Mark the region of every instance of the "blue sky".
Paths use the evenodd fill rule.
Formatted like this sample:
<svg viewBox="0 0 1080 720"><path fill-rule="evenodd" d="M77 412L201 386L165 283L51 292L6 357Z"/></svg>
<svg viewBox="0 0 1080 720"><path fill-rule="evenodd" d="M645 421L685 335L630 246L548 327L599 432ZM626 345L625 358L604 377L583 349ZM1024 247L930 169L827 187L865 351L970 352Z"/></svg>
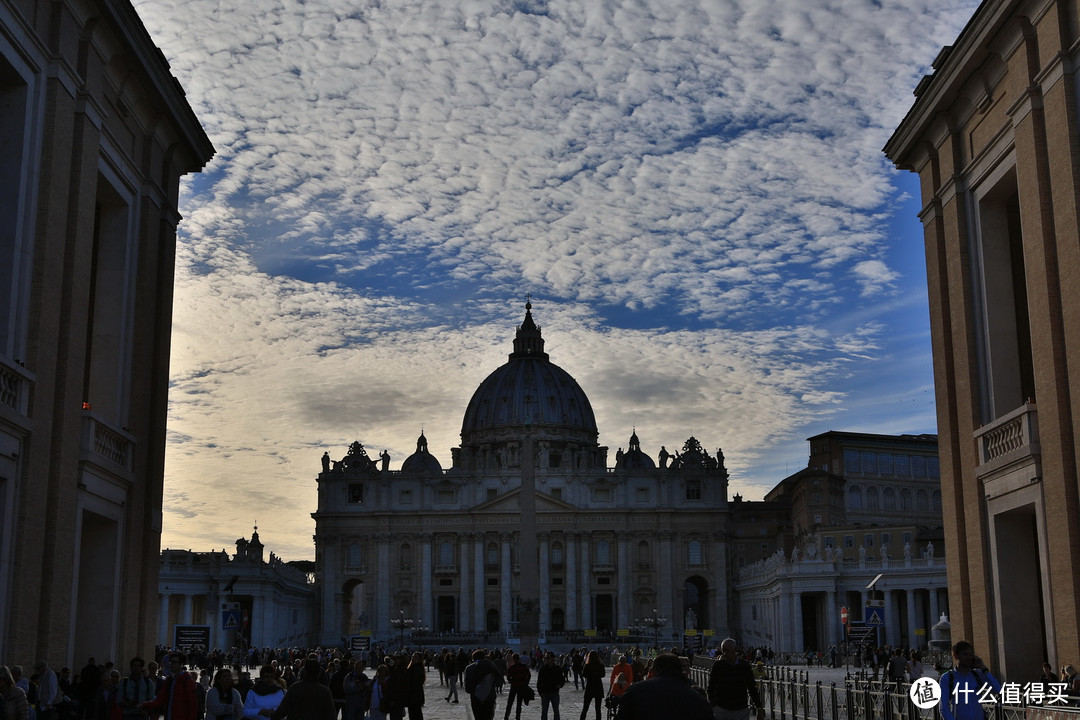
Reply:
<svg viewBox="0 0 1080 720"><path fill-rule="evenodd" d="M912 90L942 45L951 43L978 3L871 0L510 0L268 0L135 0L136 7L219 152L205 172L184 182L179 239L163 546L203 550L225 547L256 523L267 546L287 559L310 558L319 456L341 456L355 438L401 463L423 428L433 452L448 466L468 397L485 376L505 361L528 293L553 361L575 376L590 397L610 458L636 428L647 453L680 446L692 433L708 448L723 447L732 476L731 491L756 499L784 476L806 466L807 437L830 429L887 433L935 432L925 275L915 179L892 168L879 150L913 101Z"/></svg>

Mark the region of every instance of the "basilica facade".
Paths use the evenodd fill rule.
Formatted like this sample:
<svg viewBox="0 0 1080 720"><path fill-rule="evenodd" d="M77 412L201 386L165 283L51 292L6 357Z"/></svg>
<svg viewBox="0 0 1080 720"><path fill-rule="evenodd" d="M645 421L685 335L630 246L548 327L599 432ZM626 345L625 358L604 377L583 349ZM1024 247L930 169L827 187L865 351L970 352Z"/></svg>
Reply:
<svg viewBox="0 0 1080 720"><path fill-rule="evenodd" d="M550 360L528 304L507 363L494 370L476 389L464 413L460 446L451 449L451 466L447 468L429 451L424 435L399 470L390 470L387 455L372 459L359 441L337 462L326 452L318 482L315 543L319 641L329 646L356 634L390 642L403 635L402 620L414 620L434 637L469 634L496 642L515 638L522 612L539 613L540 636L547 639L644 635L666 641L684 634L724 637L730 633L728 476L722 452L709 453L693 436L672 453L662 447L656 459L642 450L636 430L609 468L607 448L599 445L596 422L588 397L573 377ZM538 580L539 596L534 602L523 592ZM522 527L535 527L535 537L522 538Z"/></svg>

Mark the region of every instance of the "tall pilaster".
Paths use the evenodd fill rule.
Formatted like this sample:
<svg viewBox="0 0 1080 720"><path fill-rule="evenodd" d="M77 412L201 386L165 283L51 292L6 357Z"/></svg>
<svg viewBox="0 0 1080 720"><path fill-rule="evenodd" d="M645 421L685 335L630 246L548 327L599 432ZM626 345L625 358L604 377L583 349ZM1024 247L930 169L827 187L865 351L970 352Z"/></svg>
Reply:
<svg viewBox="0 0 1080 720"><path fill-rule="evenodd" d="M460 564L458 581L459 587L457 614L455 627L465 632L472 631L471 596L472 589L471 585L473 574L470 538L468 534L461 534L459 541L459 550L458 555Z"/></svg>
<svg viewBox="0 0 1080 720"><path fill-rule="evenodd" d="M500 633L507 633L512 619L512 556L511 547L512 533L500 533L501 549L500 608Z"/></svg>
<svg viewBox="0 0 1080 720"><path fill-rule="evenodd" d="M393 536L387 533L381 533L376 538L378 559L377 566L378 588L375 593L376 599L376 616L372 621L372 625L383 639L390 637L392 628L388 622L391 616L390 569L391 560L390 545Z"/></svg>
<svg viewBox="0 0 1080 720"><path fill-rule="evenodd" d="M590 549L590 542L588 533L581 533L580 538L581 576L581 587L579 592L580 601L581 629L588 629L593 627L592 614L592 601Z"/></svg>
<svg viewBox="0 0 1080 720"><path fill-rule="evenodd" d="M579 621L578 607L579 603L578 582L578 562L577 533L566 533L565 538L565 553L566 573L565 577L566 587L566 628L576 630L585 627Z"/></svg>
<svg viewBox="0 0 1080 720"><path fill-rule="evenodd" d="M618 562L617 573L619 595L616 600L617 606L617 628L628 628L630 624L630 609L632 602L632 587L631 583L632 573L630 564L629 537L628 533L620 533L617 538L617 558Z"/></svg>
<svg viewBox="0 0 1080 720"><path fill-rule="evenodd" d="M433 559L433 536L427 532L420 536L421 547L420 608L420 618L425 626L434 627L432 585L433 569L432 565Z"/></svg>
<svg viewBox="0 0 1080 720"><path fill-rule="evenodd" d="M905 590L906 602L907 623L908 631L907 646L911 648L915 648L919 646L918 638L915 634L915 630L920 624L916 615L915 602L915 591L912 589Z"/></svg>
<svg viewBox="0 0 1080 720"><path fill-rule="evenodd" d="M674 595L676 591L671 575L674 567L673 548L673 533L669 530L664 530L659 532L661 561L658 570L659 580L656 587L659 594L659 606L661 615L670 619L672 629L678 626L678 621L674 614Z"/></svg>
<svg viewBox="0 0 1080 720"><path fill-rule="evenodd" d="M474 538L474 546L473 550L474 558L473 569L474 573L473 584L473 623L475 631L487 631L485 614L486 610L485 574L485 538L483 533L475 533Z"/></svg>
<svg viewBox="0 0 1080 720"><path fill-rule="evenodd" d="M550 586L550 576L549 545L550 537L548 533L542 533L537 536L539 547L539 622L541 630L550 630L551 625Z"/></svg>

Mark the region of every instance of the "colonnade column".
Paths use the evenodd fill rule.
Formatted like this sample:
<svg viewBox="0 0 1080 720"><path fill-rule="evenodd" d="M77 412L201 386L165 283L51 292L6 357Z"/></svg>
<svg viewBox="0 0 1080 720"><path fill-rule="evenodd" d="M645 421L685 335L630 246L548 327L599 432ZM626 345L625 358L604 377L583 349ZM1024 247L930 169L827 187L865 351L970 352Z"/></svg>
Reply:
<svg viewBox="0 0 1080 720"><path fill-rule="evenodd" d="M930 627L927 628L928 634L932 627L938 623L940 615L938 600L938 592L936 588L932 587L929 590L929 601L930 623Z"/></svg>
<svg viewBox="0 0 1080 720"><path fill-rule="evenodd" d="M459 593L457 615L455 619L456 629L467 632L472 630L472 616L470 600L471 592L472 565L470 555L470 541L468 533L460 537L459 556L460 560L459 577Z"/></svg>
<svg viewBox="0 0 1080 720"><path fill-rule="evenodd" d="M182 602L181 611L176 624L187 625L192 624L193 598L189 593L182 596Z"/></svg>
<svg viewBox="0 0 1080 720"><path fill-rule="evenodd" d="M727 543L728 535L726 531L713 533L712 538L709 565L712 569L710 593L714 596L711 608L711 628L719 635L721 639L731 634L729 621L733 614L729 609L730 596L728 583L727 552Z"/></svg>
<svg viewBox="0 0 1080 720"><path fill-rule="evenodd" d="M433 621L432 596L432 551L433 535L426 533L420 537L421 545L420 612L419 616L424 625L432 628L436 625Z"/></svg>
<svg viewBox="0 0 1080 720"><path fill-rule="evenodd" d="M617 574L617 585L619 592L617 600L617 612L616 616L617 628L628 628L630 624L630 607L632 603L630 556L627 537L627 533L620 533L617 538L617 559L618 563Z"/></svg>
<svg viewBox="0 0 1080 720"><path fill-rule="evenodd" d="M805 644L803 636L803 619L801 593L794 591L792 601L792 635L795 652L803 652L805 649Z"/></svg>
<svg viewBox="0 0 1080 720"><path fill-rule="evenodd" d="M474 561L473 568L474 572L473 585L473 625L475 631L486 631L485 607L486 603L486 597L484 584L485 580L485 568L484 561L485 545L483 533L475 533L474 538Z"/></svg>
<svg viewBox="0 0 1080 720"><path fill-rule="evenodd" d="M826 593L826 630L827 634L824 651L828 649L831 645L840 643L842 640L839 630L839 605L837 602L837 593L835 589L829 589Z"/></svg>
<svg viewBox="0 0 1080 720"><path fill-rule="evenodd" d="M540 607L539 627L542 633L550 629L550 579L549 556L549 541L550 537L548 533L540 533L537 537L539 545L539 573L540 595L539 599Z"/></svg>
<svg viewBox="0 0 1080 720"><path fill-rule="evenodd" d="M777 629L774 635L777 641L774 649L778 652L790 652L795 651L795 643L790 632L790 621L792 600L787 593L783 592L779 598L779 613L777 619Z"/></svg>
<svg viewBox="0 0 1080 720"><path fill-rule="evenodd" d="M915 591L911 589L905 590L906 598L906 608L908 623L908 637L907 646L913 648L917 648L919 643L915 634L919 621L916 615L915 602Z"/></svg>
<svg viewBox="0 0 1080 720"><path fill-rule="evenodd" d="M581 568L581 587L579 592L581 617L580 629L588 629L593 627L592 614L592 600L590 570L590 544L588 534L582 533L581 538L580 556L582 561Z"/></svg>
<svg viewBox="0 0 1080 720"><path fill-rule="evenodd" d="M578 622L577 561L577 534L568 532L565 536L566 545L565 550L566 576L565 574L566 592L565 625L567 630L576 630L582 627Z"/></svg>
<svg viewBox="0 0 1080 720"><path fill-rule="evenodd" d="M168 647L172 646L172 639L168 637L169 623L170 595L162 595L160 598L159 623L159 642Z"/></svg>
<svg viewBox="0 0 1080 720"><path fill-rule="evenodd" d="M512 572L512 555L511 551L512 533L500 533L502 555L500 585L501 604L500 609L500 631L504 633L508 631L512 617L512 594L511 590Z"/></svg>

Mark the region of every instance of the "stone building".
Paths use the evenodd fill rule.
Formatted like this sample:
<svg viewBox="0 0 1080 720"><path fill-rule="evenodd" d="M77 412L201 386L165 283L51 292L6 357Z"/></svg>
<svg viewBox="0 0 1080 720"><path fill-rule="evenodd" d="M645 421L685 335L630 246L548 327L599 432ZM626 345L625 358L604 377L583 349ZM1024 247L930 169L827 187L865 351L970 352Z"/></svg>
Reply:
<svg viewBox="0 0 1080 720"><path fill-rule="evenodd" d="M1077 67L1080 60L1080 4L1075 0L984 0L953 45L944 48L933 62L933 72L915 88L916 101L883 150L898 167L919 173L929 292L953 637L969 639L1002 677L1019 682L1035 679L1044 659L1056 667L1080 658L1080 444L1076 409L1080 404L1080 304L1074 291L1080 266L1080 150Z"/></svg>
<svg viewBox="0 0 1080 720"><path fill-rule="evenodd" d="M160 604L157 638L159 644L173 646L176 625L204 627L209 639L208 648L283 647L310 647L315 645L313 634L315 601L313 580L304 569L283 561L271 552L267 559L256 528L250 539L241 538L236 541L236 551L231 558L225 550L206 552L166 549L161 552L158 584ZM232 610L239 612L239 623L223 622L223 611ZM225 624L238 626L234 629L226 629Z"/></svg>
<svg viewBox="0 0 1080 720"><path fill-rule="evenodd" d="M642 449L636 430L609 468L588 397L572 376L550 361L528 304L507 363L492 372L477 388L464 413L460 446L452 448L448 469L430 451L422 433L415 451L396 472L389 470L387 456L372 460L358 441L339 462L325 454L318 484L315 543L321 644L337 643L344 637L369 631L376 639L397 639L394 619L417 618L433 633L485 634L492 640L516 636L523 609L538 612L540 635L549 639L596 631L598 637L637 627L643 637L653 637L638 621L656 614L669 619L662 633L682 633L688 623L723 636L730 631L727 474L721 452L709 453L692 437L679 449L661 448L656 461ZM524 585L538 582L537 606L532 608ZM521 532L527 521L535 524L535 535ZM529 446L533 456L522 463Z"/></svg>
<svg viewBox="0 0 1080 720"><path fill-rule="evenodd" d="M823 651L847 638L840 623L840 609L845 606L853 623L868 620L867 601L882 603L879 642L900 646L926 647L931 629L948 606L936 435L884 435L833 431L811 437L808 467L782 480L761 503L732 503L737 558L734 585L737 602L737 624L744 644L769 646L781 652ZM752 538L769 556L747 564L738 551ZM788 519L789 527L760 524L770 511ZM881 577L871 593L867 587L880 573ZM757 526L759 537L749 528Z"/></svg>
<svg viewBox="0 0 1080 720"><path fill-rule="evenodd" d="M200 170L214 152L171 71L127 0L0 0L0 302L0 658L27 666L38 658L69 665L90 656L117 658L152 651L157 634L157 586L176 226L179 177Z"/></svg>

